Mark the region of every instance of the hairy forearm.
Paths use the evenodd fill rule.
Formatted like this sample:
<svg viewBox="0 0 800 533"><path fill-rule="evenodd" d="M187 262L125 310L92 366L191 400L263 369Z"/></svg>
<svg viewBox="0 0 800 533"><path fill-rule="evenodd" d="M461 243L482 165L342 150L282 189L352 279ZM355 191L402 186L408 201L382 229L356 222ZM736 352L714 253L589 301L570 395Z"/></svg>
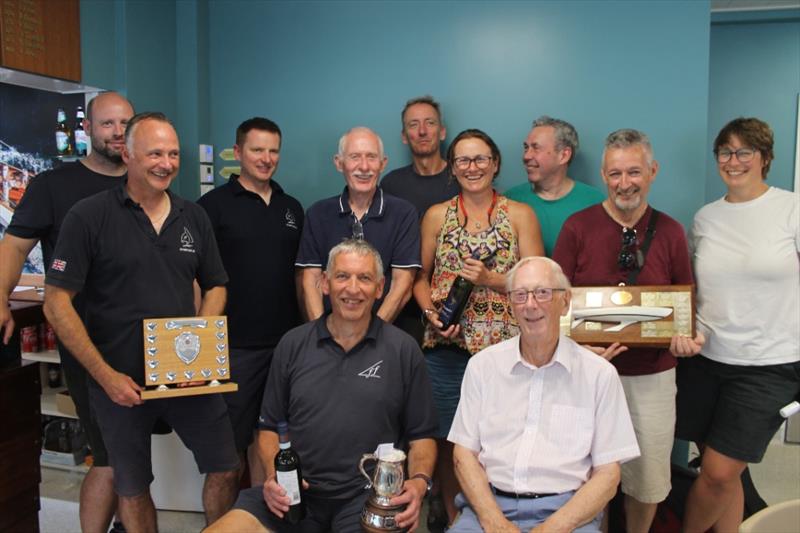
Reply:
<svg viewBox="0 0 800 533"><path fill-rule="evenodd" d="M269 479L275 475L274 460L279 448L277 434L271 431L262 430L258 432L258 455L264 467L265 475L265 479Z"/></svg>
<svg viewBox="0 0 800 533"><path fill-rule="evenodd" d="M308 320L315 320L323 314L324 310L321 287L322 271L317 268L304 268L302 275L302 294L303 296L302 307Z"/></svg>
<svg viewBox="0 0 800 533"><path fill-rule="evenodd" d="M89 374L98 382L102 382L104 377L112 370L91 340L83 323L72 305L71 296L67 291L47 285L45 301L43 308L45 316L52 326L59 339L64 345L86 369Z"/></svg>
<svg viewBox="0 0 800 533"><path fill-rule="evenodd" d="M620 478L620 470L618 463L606 464L594 469L589 480L573 495L571 499L556 512L551 515L544 523L545 529L551 528L556 531L571 531L582 525L587 523L600 513L614 495Z"/></svg>
<svg viewBox="0 0 800 533"><path fill-rule="evenodd" d="M485 531L500 530L498 524L502 524L506 520L491 491L485 470L478 460L477 455L470 450L459 445L455 445L454 452L454 462L455 472L463 492Z"/></svg>
<svg viewBox="0 0 800 533"><path fill-rule="evenodd" d="M226 288L223 286L217 286L208 290L203 294L198 313L198 316L215 316L222 315L224 312L226 300Z"/></svg>
<svg viewBox="0 0 800 533"><path fill-rule="evenodd" d="M424 474L429 477L432 477L437 455L437 449L435 439L418 439L410 442L410 447L408 457L408 471L410 476L420 473Z"/></svg>
<svg viewBox="0 0 800 533"><path fill-rule="evenodd" d="M411 298L412 287L414 279L414 271L410 272L398 269L398 272L393 272L391 288L385 297L377 313L379 317L385 321L390 323L394 321L404 306Z"/></svg>
<svg viewBox="0 0 800 533"><path fill-rule="evenodd" d="M20 276L27 254L24 249L27 244L27 240L21 239L14 239L13 236L7 235L0 243L0 302L7 303L8 297L19 282ZM34 242L33 240L28 248L32 248Z"/></svg>

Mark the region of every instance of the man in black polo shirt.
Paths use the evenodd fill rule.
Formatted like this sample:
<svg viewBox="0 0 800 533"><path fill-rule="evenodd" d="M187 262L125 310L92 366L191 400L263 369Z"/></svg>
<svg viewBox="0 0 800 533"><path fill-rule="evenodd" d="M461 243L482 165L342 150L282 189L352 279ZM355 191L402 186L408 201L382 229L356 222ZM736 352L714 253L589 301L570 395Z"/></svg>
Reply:
<svg viewBox="0 0 800 533"><path fill-rule="evenodd" d="M338 171L344 175L346 186L341 194L315 203L308 210L295 266L302 271L302 309L309 320L319 318L328 307L321 291L322 269L329 251L346 238L364 239L377 249L383 262L387 280L385 290L377 296L378 316L388 322L392 322L406 303L410 300L413 281L417 269L421 267L419 226L417 211L409 202L385 193L378 186L378 180L387 163L380 137L368 128L355 127L341 137L334 163Z"/></svg>
<svg viewBox="0 0 800 533"><path fill-rule="evenodd" d="M393 499L393 505L408 504L407 508L396 517L400 528L416 529L422 500L430 486L436 451L434 437L437 424L426 367L420 348L410 336L376 316L372 310L374 301L382 292L384 280L380 256L374 248L362 240L349 240L335 246L330 253L321 289L330 297L332 312L286 333L276 348L261 409L258 444L267 479L265 485L242 491L233 510L209 528L208 532L257 531L301 532L312 531L359 532L360 513L369 494L357 464L362 454L374 452L379 444L391 443L398 447L408 441L408 476L401 494ZM293 449L299 454L306 488L303 494L307 518L293 526L281 520L290 500L281 486L276 483L273 461L278 449L277 423L288 420Z"/></svg>
<svg viewBox="0 0 800 533"><path fill-rule="evenodd" d="M207 212L211 221L225 269L228 274L226 314L228 318L231 373L239 387L238 391L224 395L235 434L237 449L242 459L253 438L267 374L275 345L286 332L300 323L296 297L294 264L303 224L303 211L299 202L284 192L280 185L272 179L279 162L282 138L279 126L269 119L256 117L245 121L237 128L234 155L241 164L241 175L232 175L227 183L204 195L198 202ZM263 468L255 462L257 454L251 452L250 477L253 485L263 483Z"/></svg>
<svg viewBox="0 0 800 533"><path fill-rule="evenodd" d="M84 129L88 133L92 147L91 153L80 161L65 163L56 169L40 174L32 180L16 210L0 246L0 329L5 328L3 342L7 344L14 328L14 322L8 308L8 296L17 284L26 258L37 242L41 241L44 264L49 265L62 223L68 211L77 201L122 183L126 168L121 156L126 125L134 113L132 105L118 93L108 92L97 96L88 103ZM93 455L93 464L83 479L80 496L80 528L87 533L105 533L116 507L116 499L113 489L113 472L109 465L106 449L96 422L89 409L86 371L59 341L59 352L63 374ZM83 313L83 298L79 293L73 303L79 314Z"/></svg>
<svg viewBox="0 0 800 533"><path fill-rule="evenodd" d="M46 279L45 313L59 337L90 374L89 397L108 450L120 515L127 531L156 531L156 514L148 489L153 478L150 451L150 434L157 418L164 418L193 452L201 472L208 472L202 495L208 522L213 521L230 507L235 494L238 462L226 406L220 395L194 396L142 401L138 395L144 385L142 325L143 318L195 315L193 281L204 291L199 315L218 315L224 309L226 276L208 218L201 208L170 193L167 188L178 173L180 148L175 130L162 113L145 113L133 117L126 132L122 157L128 168L128 180L122 185L80 201L67 213ZM86 306L82 320L70 301L78 291L83 291Z"/></svg>

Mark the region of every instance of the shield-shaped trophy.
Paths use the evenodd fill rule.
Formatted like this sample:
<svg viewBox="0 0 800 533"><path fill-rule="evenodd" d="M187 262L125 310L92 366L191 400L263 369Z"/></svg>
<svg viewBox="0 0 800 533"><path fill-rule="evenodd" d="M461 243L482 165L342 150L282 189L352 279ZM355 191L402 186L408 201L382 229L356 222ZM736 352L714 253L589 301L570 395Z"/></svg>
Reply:
<svg viewBox="0 0 800 533"><path fill-rule="evenodd" d="M143 399L150 399L207 394L235 391L239 387L230 381L230 367L227 332L227 320L224 315L203 317L150 318L143 321L144 361L146 389L140 394Z"/></svg>

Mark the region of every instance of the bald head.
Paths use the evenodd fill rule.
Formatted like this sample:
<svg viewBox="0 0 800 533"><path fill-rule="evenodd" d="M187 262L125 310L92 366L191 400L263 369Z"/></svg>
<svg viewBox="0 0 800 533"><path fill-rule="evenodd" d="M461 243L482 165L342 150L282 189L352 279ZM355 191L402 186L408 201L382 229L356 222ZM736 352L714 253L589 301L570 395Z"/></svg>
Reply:
<svg viewBox="0 0 800 533"><path fill-rule="evenodd" d="M91 158L101 158L116 164L120 164L125 132L128 122L134 114L133 107L127 99L115 92L107 92L94 97L88 104L84 128L89 135L92 146Z"/></svg>

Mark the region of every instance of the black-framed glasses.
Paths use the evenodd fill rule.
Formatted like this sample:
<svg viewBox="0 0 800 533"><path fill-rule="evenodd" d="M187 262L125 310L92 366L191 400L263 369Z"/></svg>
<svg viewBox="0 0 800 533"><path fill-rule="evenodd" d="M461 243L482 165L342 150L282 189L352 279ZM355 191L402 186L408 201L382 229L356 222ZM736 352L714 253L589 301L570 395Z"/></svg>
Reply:
<svg viewBox="0 0 800 533"><path fill-rule="evenodd" d="M721 149L716 152L716 158L719 163L727 163L735 155L738 161L744 163L750 162L753 158L756 151L750 148L741 148L735 151L728 149Z"/></svg>
<svg viewBox="0 0 800 533"><path fill-rule="evenodd" d="M643 254L637 248L637 233L635 228L623 228L621 241L622 247L619 253L617 261L620 268L624 270L631 270L635 268L641 268L644 262Z"/></svg>
<svg viewBox="0 0 800 533"><path fill-rule="evenodd" d="M359 219L353 214L353 221L351 225L352 238L358 240L364 240L364 234L363 225Z"/></svg>
<svg viewBox="0 0 800 533"><path fill-rule="evenodd" d="M478 169L485 169L489 167L494 158L486 155L478 155L478 156L471 158L464 156L453 159L455 167L462 170L468 169L473 162Z"/></svg>
<svg viewBox="0 0 800 533"><path fill-rule="evenodd" d="M567 289L561 288L555 288L540 287L533 289L515 289L508 292L509 297L512 303L517 304L525 304L528 300L531 293L536 301L542 303L552 301L554 291L564 291Z"/></svg>

